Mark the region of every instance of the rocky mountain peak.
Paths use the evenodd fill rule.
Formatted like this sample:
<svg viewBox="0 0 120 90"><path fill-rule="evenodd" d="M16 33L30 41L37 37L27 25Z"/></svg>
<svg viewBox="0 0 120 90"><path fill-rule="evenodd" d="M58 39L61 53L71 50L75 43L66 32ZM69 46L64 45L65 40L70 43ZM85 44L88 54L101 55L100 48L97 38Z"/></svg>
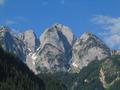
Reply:
<svg viewBox="0 0 120 90"><path fill-rule="evenodd" d="M77 41L74 46L83 44L86 45L88 44L92 46L97 46L102 47L102 46L109 49L105 43L98 37L92 33L90 32L86 32L84 33L83 33L79 39Z"/></svg>
<svg viewBox="0 0 120 90"><path fill-rule="evenodd" d="M36 35L32 29L30 29L21 34L20 33L20 38L16 38L15 36L10 33L9 33L6 35L2 34L2 31L8 32L10 29L6 27L0 27L0 32L1 30L0 37L0 41L5 49L10 51L16 53L20 58L25 60L28 62L26 62L30 68L34 68L35 73L43 71L50 72L68 71L68 69L73 71L78 72L84 67L88 65L90 63L95 60L101 60L107 57L111 56L111 50L106 46L102 40L101 40L95 35L89 32L85 32L80 38L76 40L76 38L74 34L72 33L70 28L64 25L58 23L56 24L55 24L45 30L40 37L40 39L39 41Z"/></svg>
<svg viewBox="0 0 120 90"><path fill-rule="evenodd" d="M73 33L70 28L64 25L60 24L56 23L58 24L54 24L53 27L54 27L65 36L70 44L71 45L73 45L75 40L76 40L76 38L74 34Z"/></svg>
<svg viewBox="0 0 120 90"><path fill-rule="evenodd" d="M93 34L90 32L85 32L80 38L80 39L85 41L91 37L93 37Z"/></svg>
<svg viewBox="0 0 120 90"><path fill-rule="evenodd" d="M0 44L5 51L11 52L17 55L21 60L25 61L26 59L26 55L23 41L19 40L18 38L11 34L11 30L7 27L6 26L2 26L1 28L0 26Z"/></svg>
<svg viewBox="0 0 120 90"><path fill-rule="evenodd" d="M54 41L57 43L59 42L56 42L57 41L60 41L60 37L64 36L63 37L63 39L69 40L68 41L68 43L72 46L73 45L75 40L76 40L76 38L73 33L72 33L70 28L61 24L57 24L59 23L52 25L53 26L49 28L44 31L40 38L41 43L44 45L44 43L50 41L51 43L50 39L54 40L55 39L58 39Z"/></svg>
<svg viewBox="0 0 120 90"><path fill-rule="evenodd" d="M5 36L6 34L10 34L10 30L11 32L10 28L9 28L6 26L0 26L0 36Z"/></svg>
<svg viewBox="0 0 120 90"><path fill-rule="evenodd" d="M111 55L110 53L110 49L101 41L103 40L101 40L95 35L91 33L87 32L83 34L80 38L80 39L77 40L73 47L73 54L72 54L73 56L71 62L72 60L72 64L71 64L74 69L77 69L74 71L78 71L79 73L80 69L81 69L86 66L91 62L95 60L101 60Z"/></svg>
<svg viewBox="0 0 120 90"><path fill-rule="evenodd" d="M35 62L34 63L38 71L42 71L38 69L41 69L39 68L44 69L50 72L63 71L67 71L68 65L68 63L70 59L72 56L72 46L74 41L75 43L75 39L76 40L74 35L67 26L65 26L61 24L55 24L53 25L49 28L44 31L41 36L40 39L41 44L40 47L36 53L34 53L32 58L35 59L31 62Z"/></svg>
<svg viewBox="0 0 120 90"><path fill-rule="evenodd" d="M56 47L58 47L56 48L66 53L69 49L70 51L73 45L76 40L76 38L73 33L72 33L70 28L61 24L53 24L55 25L51 25L53 26L49 28L44 31L40 38L41 46L41 48L45 46L47 44L51 44Z"/></svg>
<svg viewBox="0 0 120 90"><path fill-rule="evenodd" d="M25 38L27 37L28 34L28 38L30 36L35 38L36 36L36 35L32 29L28 29L30 30L26 30L26 31L22 33L26 36L22 37Z"/></svg>
<svg viewBox="0 0 120 90"><path fill-rule="evenodd" d="M10 31L10 28L6 26L0 26L0 30L6 31Z"/></svg>

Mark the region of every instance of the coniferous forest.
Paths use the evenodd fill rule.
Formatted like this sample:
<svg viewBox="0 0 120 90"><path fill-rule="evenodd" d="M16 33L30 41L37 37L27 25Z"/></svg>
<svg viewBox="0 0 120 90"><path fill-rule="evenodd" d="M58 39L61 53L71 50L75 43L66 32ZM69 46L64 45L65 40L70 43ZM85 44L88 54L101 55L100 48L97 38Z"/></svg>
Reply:
<svg viewBox="0 0 120 90"><path fill-rule="evenodd" d="M6 52L0 47L0 90L66 90L66 87L62 84L58 82L54 79L49 79L51 78L47 76L43 76L45 77L44 80L43 80L39 78L35 75L34 75L32 71L30 71L28 67L18 58L13 54ZM44 81L47 80L47 82Z"/></svg>

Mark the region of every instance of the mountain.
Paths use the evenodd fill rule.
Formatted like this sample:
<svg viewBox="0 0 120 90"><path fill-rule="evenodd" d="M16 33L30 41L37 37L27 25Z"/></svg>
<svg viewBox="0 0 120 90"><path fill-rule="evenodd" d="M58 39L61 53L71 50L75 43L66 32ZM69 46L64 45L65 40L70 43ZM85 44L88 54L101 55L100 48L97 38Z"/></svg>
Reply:
<svg viewBox="0 0 120 90"><path fill-rule="evenodd" d="M37 71L38 72L52 72L50 73L62 71L67 71L69 67L69 64L68 64L72 56L72 47L76 39L74 35L67 26L65 26L60 24L56 24L44 31L40 38L40 43L41 43L40 47L37 50L32 56L31 58L33 59L30 61L34 63L32 64L34 64Z"/></svg>
<svg viewBox="0 0 120 90"><path fill-rule="evenodd" d="M100 61L96 60L93 61L86 66L81 69L79 73L75 73L63 72L59 72L52 74L54 76L51 76L57 78L57 79L62 81L64 85L65 84L67 86L68 90L120 90L120 64L119 66L120 62L120 56L113 56L108 58L107 58Z"/></svg>
<svg viewBox="0 0 120 90"><path fill-rule="evenodd" d="M0 37L0 41L4 49L10 52L12 52L16 54L17 56L23 60L23 59L27 62L28 66L31 64L30 67L34 66L33 67L38 69L42 69L48 70L52 72L57 71L67 71L69 67L69 70L78 71L83 68L83 67L88 65L88 64L94 60L101 60L105 58L110 56L112 54L118 53L118 51L112 51L96 36L91 33L87 32L83 34L80 38L76 40L76 38L72 32L71 32L70 28L61 24L54 24L53 26L45 30L41 36L39 41L35 34L31 29L24 32L20 34L16 35L11 34L11 30L7 27L1 27L0 30L1 30ZM37 70L40 71L42 70Z"/></svg>
<svg viewBox="0 0 120 90"><path fill-rule="evenodd" d="M120 56L116 56L109 58L105 59L103 63L101 64L100 73L100 79L104 87L105 88L111 90L119 90L120 88L119 83L120 85Z"/></svg>
<svg viewBox="0 0 120 90"><path fill-rule="evenodd" d="M70 28L61 24L54 24L54 25L44 31L40 37L40 41L37 37L35 33L31 29L19 34L19 33L15 35L13 34L11 34L11 30L7 27L1 27L0 30L1 30L0 37L0 41L2 45L3 48L8 51L14 53L22 60L27 64L29 68L35 72L36 74L42 72L50 72L52 73L62 71L78 72L84 67L88 65L91 62L97 59L97 60L101 60L107 57L111 56L111 51L98 37L91 33L87 32L82 35L78 40L73 33L72 33Z"/></svg>
<svg viewBox="0 0 120 90"><path fill-rule="evenodd" d="M120 88L120 57L120 51L118 50L113 50L108 47L102 40L92 33L88 32L83 33L83 34L80 38L74 37L76 36L72 33L70 28L64 25L60 24L55 24L45 30L40 37L40 41L36 36L35 34L32 30L28 30L22 33L18 33L18 34L11 33L11 30L7 27L1 27L0 30L0 43L4 49L5 50L9 52L11 52L18 56L29 68L30 70L34 72L35 76L40 78L44 82L46 90L119 90ZM21 62L19 59L17 62ZM7 56L6 58L10 55L4 55ZM12 62L9 60L11 63L15 63L13 62ZM2 62L1 60L1 66L2 64L3 60ZM18 68L20 67L18 64Z"/></svg>
<svg viewBox="0 0 120 90"><path fill-rule="evenodd" d="M40 46L40 42L36 35L32 30L28 30L22 33L16 33L14 32L9 28L5 26L1 26L0 29L0 43L4 49L5 50L9 52L11 52L15 54L22 60L24 61L22 62L26 62L27 58L28 58L27 56L32 53L35 52L36 49Z"/></svg>
<svg viewBox="0 0 120 90"><path fill-rule="evenodd" d="M24 63L14 54L6 52L1 48L3 47L0 47L0 90L67 90L67 87L59 80L55 78L53 78L49 75L45 74L47 75L39 75L39 78L36 74L35 76L34 73L27 67L25 63Z"/></svg>
<svg viewBox="0 0 120 90"><path fill-rule="evenodd" d="M45 85L43 81L44 80L42 80L36 76L35 76L33 72L29 70L29 68L20 60L13 54L3 51L3 50L0 46L0 90L45 90Z"/></svg>
<svg viewBox="0 0 120 90"><path fill-rule="evenodd" d="M15 36L11 34L11 29L5 26L1 26L0 29L0 44L3 48L5 50L8 52L11 52L15 54L22 60L25 62L26 58L26 48L24 42L17 37L15 37Z"/></svg>
<svg viewBox="0 0 120 90"><path fill-rule="evenodd" d="M87 32L83 34L80 38L81 39L78 39L75 43L73 47L73 51L72 54L73 56L71 61L71 65L73 72L79 72L82 68L86 66L91 62L95 60L102 60L106 58L111 56L110 49L106 46L104 42L99 39L98 37L91 33Z"/></svg>

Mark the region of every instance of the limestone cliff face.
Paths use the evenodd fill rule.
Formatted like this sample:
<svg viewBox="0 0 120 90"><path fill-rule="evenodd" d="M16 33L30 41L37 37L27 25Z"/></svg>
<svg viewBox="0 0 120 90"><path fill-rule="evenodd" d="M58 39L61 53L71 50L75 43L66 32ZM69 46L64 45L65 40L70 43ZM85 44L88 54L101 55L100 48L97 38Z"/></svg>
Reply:
<svg viewBox="0 0 120 90"><path fill-rule="evenodd" d="M80 72L81 69L86 66L90 63L95 60L101 60L107 57L111 56L110 50L98 37L91 33L87 32L83 34L80 38L81 39L76 40L76 38L69 28L66 26L60 24L56 24L51 27L45 30L42 34L40 38L40 42L41 44L39 48L33 53L32 52L31 59L31 64L32 62L35 68L36 69L32 69L35 70L39 73L40 72L51 72L68 71L68 72L71 71L74 73L75 72Z"/></svg>
<svg viewBox="0 0 120 90"><path fill-rule="evenodd" d="M69 67L69 63L70 59L72 56L72 49L73 43L74 43L76 39L74 35L70 30L69 28L63 25L59 24L56 24L51 27L47 29L43 33L40 38L41 44L40 46L36 52L33 57L35 64L36 67L38 72L44 71L44 70L49 72L66 71Z"/></svg>
<svg viewBox="0 0 120 90"><path fill-rule="evenodd" d="M39 39L38 41L36 34L32 31L34 30L28 30L24 32L23 35L23 39L25 42L26 46L29 50L33 52L38 48L40 44Z"/></svg>

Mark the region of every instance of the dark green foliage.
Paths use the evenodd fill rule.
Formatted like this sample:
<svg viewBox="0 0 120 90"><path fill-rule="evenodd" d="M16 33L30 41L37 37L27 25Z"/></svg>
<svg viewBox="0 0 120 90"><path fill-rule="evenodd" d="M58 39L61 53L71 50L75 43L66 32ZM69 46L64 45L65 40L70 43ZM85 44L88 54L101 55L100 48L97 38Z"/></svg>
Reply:
<svg viewBox="0 0 120 90"><path fill-rule="evenodd" d="M118 57L114 56L116 57L112 57L105 60L104 61L101 65L101 67L105 73L105 79L108 84L110 83L118 77L120 77L120 57L116 56Z"/></svg>
<svg viewBox="0 0 120 90"><path fill-rule="evenodd" d="M48 74L44 75L46 74L41 75L40 73L40 77L43 79L44 77L45 81L45 83L46 81L49 88L53 82L54 81L62 83L66 86L68 90L104 90L104 89L101 82L100 83L99 76L99 66L100 62L99 61L95 61L91 63L87 66L89 67L84 67L86 68L82 69L80 73L74 73L60 72L52 74ZM86 78L88 81L89 82L85 82ZM60 89L55 89L58 90ZM51 88L50 90L52 90ZM55 86L55 83L54 84Z"/></svg>
<svg viewBox="0 0 120 90"><path fill-rule="evenodd" d="M79 84L77 85L76 90L80 90L78 89L83 90L104 90L104 89L101 82L100 81L99 76L99 72L100 66L99 68L100 62L96 60L96 61L91 62L88 66L82 69L78 76L79 76L78 79Z"/></svg>
<svg viewBox="0 0 120 90"><path fill-rule="evenodd" d="M67 90L66 86L59 80L54 76L56 74L49 74L51 73L45 74L46 73L42 74L37 75L40 77L40 79L41 77L44 82L46 86L46 90Z"/></svg>
<svg viewBox="0 0 120 90"><path fill-rule="evenodd" d="M106 90L120 90L120 80L117 81L111 86Z"/></svg>
<svg viewBox="0 0 120 90"><path fill-rule="evenodd" d="M45 88L43 81L34 75L23 62L20 61L22 60L20 60L13 54L8 53L3 51L3 50L0 46L0 90L44 90L44 86Z"/></svg>
<svg viewBox="0 0 120 90"><path fill-rule="evenodd" d="M116 81L114 80L119 76L120 78L120 57L116 56L118 57L114 56L116 57L112 57L101 61L96 60L92 62L86 67L83 68L80 72L81 73L76 73L60 72L52 74L41 74L40 77L43 78L44 81L47 85L47 90L55 90L53 89L58 90L60 89L54 87L59 87L54 83L60 82L59 85L66 86L68 90L120 90L120 80ZM102 82L100 80L100 71L102 67L104 74L105 72L105 81L107 82L111 82L115 81L112 85L108 87L105 89L103 86Z"/></svg>
<svg viewBox="0 0 120 90"><path fill-rule="evenodd" d="M101 69L102 68L105 75L105 80L107 84L107 88L106 86L107 90L120 90L120 56L114 56L110 58L105 59L102 63L101 65Z"/></svg>

